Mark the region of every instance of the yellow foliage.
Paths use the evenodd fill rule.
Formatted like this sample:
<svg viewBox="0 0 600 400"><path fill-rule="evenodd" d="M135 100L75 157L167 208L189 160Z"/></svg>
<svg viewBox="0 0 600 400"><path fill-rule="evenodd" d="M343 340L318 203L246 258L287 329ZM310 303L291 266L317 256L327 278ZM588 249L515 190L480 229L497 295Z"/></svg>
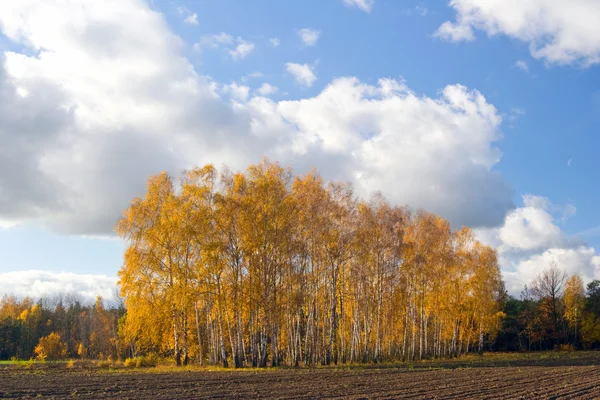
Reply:
<svg viewBox="0 0 600 400"><path fill-rule="evenodd" d="M315 171L292 180L291 170L266 159L241 173L219 172L211 165L182 173L181 189L176 191L172 179L166 172L149 178L145 196L134 199L116 226L117 233L128 243L119 275L119 282L129 313L119 324L119 338L137 352L157 351L175 355L177 364L196 354L199 362L207 357L226 366L233 360L240 367L252 356L252 362L264 367L269 357L273 366L282 362L311 364L362 361L383 361L385 356L412 359L449 355L483 347L484 338L493 338L504 315L499 309L498 298L503 286L495 250L476 241L469 227L454 232L447 220L422 210L412 216L408 209L391 205L379 194L366 201L358 201L350 184L325 182ZM127 359L125 364L143 366L147 359Z"/></svg>
<svg viewBox="0 0 600 400"><path fill-rule="evenodd" d="M85 348L83 344L84 343L79 343L77 350L77 353L79 357L85 357Z"/></svg>
<svg viewBox="0 0 600 400"><path fill-rule="evenodd" d="M51 334L45 337L40 338L38 345L35 347L34 351L38 360L56 360L65 358L67 353L67 345L61 339L60 335L54 332L51 333Z"/></svg>
<svg viewBox="0 0 600 400"><path fill-rule="evenodd" d="M126 358L124 362L124 367L129 368L136 367L136 358Z"/></svg>

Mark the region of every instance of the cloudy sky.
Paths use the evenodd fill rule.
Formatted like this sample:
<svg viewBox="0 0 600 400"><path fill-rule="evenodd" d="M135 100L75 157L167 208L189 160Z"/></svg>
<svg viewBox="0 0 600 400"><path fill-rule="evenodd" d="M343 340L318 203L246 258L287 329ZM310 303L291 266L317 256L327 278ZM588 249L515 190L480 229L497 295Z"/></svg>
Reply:
<svg viewBox="0 0 600 400"><path fill-rule="evenodd" d="M554 261L569 273L579 273L587 281L600 277L600 199L596 173L600 168L600 135L600 3L596 0L461 0L444 1L330 0L251 1L71 0L0 1L0 293L41 296L63 291L80 292L85 298L112 294L124 246L112 233L115 222L133 197L142 194L147 176L165 170L177 175L181 169L210 162L241 169L265 155L291 166L300 174L316 166L326 179L352 180L361 196L380 189L393 203L421 207L443 215L457 228L464 224L475 228L479 239L498 248L508 290L517 296L523 286Z"/></svg>

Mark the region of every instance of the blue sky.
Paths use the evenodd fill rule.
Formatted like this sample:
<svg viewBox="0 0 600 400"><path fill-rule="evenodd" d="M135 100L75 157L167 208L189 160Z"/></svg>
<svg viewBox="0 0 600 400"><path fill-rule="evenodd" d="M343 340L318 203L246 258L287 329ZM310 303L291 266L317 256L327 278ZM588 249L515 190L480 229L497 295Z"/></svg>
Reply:
<svg viewBox="0 0 600 400"><path fill-rule="evenodd" d="M116 276L124 247L110 229L131 198L143 192L144 178L163 169L175 174L184 167L210 162L241 168L265 155L292 165L299 173L315 165L326 178L354 180L360 195L381 189L391 201L437 211L458 227L464 223L475 227L479 239L497 247L509 289L514 293L553 261L570 273L581 273L586 280L600 277L599 195L595 172L600 169L598 125L600 117L600 6L592 0L577 3L532 1L530 7L483 0L427 1L345 0L265 1L106 1L96 7L29 1L0 7L0 97L0 136L6 144L0 154L0 223L0 279L8 283L0 291L36 295L35 280L50 281L42 295L58 289L70 279L79 279L87 290L97 288L89 275ZM397 87L390 95L380 79L392 80ZM447 138L432 144L429 136ZM32 270L50 273L38 278Z"/></svg>

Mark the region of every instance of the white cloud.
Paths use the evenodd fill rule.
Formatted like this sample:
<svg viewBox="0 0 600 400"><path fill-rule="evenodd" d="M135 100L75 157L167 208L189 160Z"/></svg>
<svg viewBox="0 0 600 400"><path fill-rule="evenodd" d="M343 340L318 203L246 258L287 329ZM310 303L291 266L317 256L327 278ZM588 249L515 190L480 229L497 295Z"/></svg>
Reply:
<svg viewBox="0 0 600 400"><path fill-rule="evenodd" d="M269 41L272 46L272 47L277 48L280 44L280 40L277 38L270 38Z"/></svg>
<svg viewBox="0 0 600 400"><path fill-rule="evenodd" d="M115 296L117 287L117 278L104 275L79 274L64 272L57 273L39 270L27 270L25 271L20 271L0 273L0 280L3 284L0 288L0 297L4 294L11 295L21 298L28 296L35 299L46 298L51 298L67 294L73 294L79 297L84 301L90 303L94 302L97 296L101 296L104 300L109 301L116 300Z"/></svg>
<svg viewBox="0 0 600 400"><path fill-rule="evenodd" d="M567 162L567 166L570 167L572 163L572 159L569 159Z"/></svg>
<svg viewBox="0 0 600 400"><path fill-rule="evenodd" d="M316 45L321 33L319 30L316 30L308 28L304 28L297 31L297 33L303 44L304 46L309 47Z"/></svg>
<svg viewBox="0 0 600 400"><path fill-rule="evenodd" d="M355 78L341 78L333 81L316 97L292 101L251 100L249 104L256 132L275 131L274 137L292 137L291 149L280 153L279 159L290 159L301 165L317 165L330 177L354 181L360 193L364 195L375 190L381 190L393 202L427 209L449 218L454 225L496 225L503 221L506 211L512 207L512 190L492 168L499 161L501 154L492 144L498 138L501 119L496 110L481 94L459 85L446 86L439 98L420 97L414 94L400 81L381 79L376 86L367 85Z"/></svg>
<svg viewBox="0 0 600 400"><path fill-rule="evenodd" d="M224 32L221 33L202 36L200 40L197 44L198 48L206 47L213 48L217 48L223 45L230 45L234 43L234 37Z"/></svg>
<svg viewBox="0 0 600 400"><path fill-rule="evenodd" d="M351 8L354 7L358 8L365 12L370 13L372 10L375 0L343 0L343 2L346 6Z"/></svg>
<svg viewBox="0 0 600 400"><path fill-rule="evenodd" d="M508 292L517 296L525 285L529 284L539 273L548 268L554 263L569 275L579 273L586 282L592 279L600 278L600 258L593 247L587 246L579 237L567 237L555 223L557 217L563 220L575 214L576 210L574 206L570 204L560 206L553 204L545 197L526 195L523 198L523 207L515 209L506 216L504 224L498 228L482 229L475 230L476 237L482 242L497 248L501 265L506 280Z"/></svg>
<svg viewBox="0 0 600 400"><path fill-rule="evenodd" d="M515 63L515 67L519 68L520 69L525 72L529 72L529 68L526 62L522 60L517 60Z"/></svg>
<svg viewBox="0 0 600 400"><path fill-rule="evenodd" d="M353 181L360 195L379 189L393 202L421 207L443 215L455 225L492 226L499 224L512 206L512 189L494 168L502 156L494 144L501 136L502 117L480 92L458 85L446 86L436 98L413 94L403 82L385 78L372 86L352 77L335 79L315 97L278 102L263 96L250 96L243 85L229 86L226 94L240 101L227 101L222 85L200 74L182 54L182 40L171 33L161 14L134 0L104 0L101 7L72 7L68 4L34 0L0 4L0 28L23 52L6 52L0 63L0 138L5 146L0 147L0 221L41 223L60 233L110 235L116 220L133 197L143 194L147 176L165 170L176 176L184 168L206 162L227 163L234 169L242 168L266 155L294 167L299 174L317 166L325 178ZM311 65L287 64L288 69L302 85L311 86L317 79ZM202 42L207 46L227 47L236 43L236 39L223 32ZM30 93L24 97L18 94L18 87Z"/></svg>
<svg viewBox="0 0 600 400"><path fill-rule="evenodd" d="M169 31L162 15L135 1L101 1L102 7L73 7L63 2L40 1L0 2L0 30L25 50L21 53L6 51L0 58L0 135L3 143L0 160L0 220L21 221L29 219L66 233L106 234L111 232L124 206L142 189L149 174L167 170L175 174L191 160L221 151L229 136L242 132L243 119L236 117L233 109L219 97L214 83L195 72L188 60L181 56L181 41ZM24 98L16 94L15 87L22 87L32 94ZM227 35L219 35L217 41L228 41Z"/></svg>
<svg viewBox="0 0 600 400"><path fill-rule="evenodd" d="M240 101L244 102L248 100L249 94L249 86L240 85L236 83L232 83L228 85L225 85L223 89L225 93L227 93L233 98Z"/></svg>
<svg viewBox="0 0 600 400"><path fill-rule="evenodd" d="M183 17L183 22L187 24L196 25L198 25L197 15L196 13L192 13L189 9L185 7L180 6L176 8L177 12L182 19Z"/></svg>
<svg viewBox="0 0 600 400"><path fill-rule="evenodd" d="M228 52L235 61L240 60L246 57L254 51L255 47L253 43L246 41L239 37L237 39L237 46L233 49Z"/></svg>
<svg viewBox="0 0 600 400"><path fill-rule="evenodd" d="M263 96L268 96L277 92L278 88L266 82L265 82L255 91L259 94Z"/></svg>
<svg viewBox="0 0 600 400"><path fill-rule="evenodd" d="M184 19L184 23L192 25L198 25L199 23L197 18L198 18L197 14L195 13L189 15Z"/></svg>
<svg viewBox="0 0 600 400"><path fill-rule="evenodd" d="M245 58L255 50L255 44L247 41L240 37L234 38L234 37L222 31L221 33L202 36L199 42L194 45L194 49L199 51L203 48L209 48L216 49L221 47L225 48L234 61L237 61ZM236 45L231 48L235 43Z"/></svg>
<svg viewBox="0 0 600 400"><path fill-rule="evenodd" d="M313 67L307 64L287 63L286 68L287 72L294 76L295 79L298 84L305 87L311 87L317 78L313 70Z"/></svg>
<svg viewBox="0 0 600 400"><path fill-rule="evenodd" d="M554 264L560 269L569 275L579 274L586 283L594 279L600 279L600 258L593 247L583 245L575 248L551 248L542 252L516 262L515 266L513 271L506 271L504 275L509 292L517 294L521 291L526 284L528 285L542 272Z"/></svg>
<svg viewBox="0 0 600 400"><path fill-rule="evenodd" d="M524 202L525 206L517 209L508 214L505 220L504 226L500 230L500 238L505 246L513 249L528 250L534 250L544 248L548 248L561 245L563 240L560 228L553 223L554 218L548 211L548 199L535 196L524 196Z"/></svg>
<svg viewBox="0 0 600 400"><path fill-rule="evenodd" d="M475 39L473 32L470 26L459 25L446 21L438 28L434 34L434 36L445 40L457 42L458 41L471 41Z"/></svg>
<svg viewBox="0 0 600 400"><path fill-rule="evenodd" d="M480 30L486 32L488 36L505 35L528 43L533 58L542 59L551 64L569 64L580 63L585 66L600 63L600 1L594 0L452 0L449 5L454 8L457 14L455 22L446 21L438 29L435 35L453 41L474 40L473 30Z"/></svg>

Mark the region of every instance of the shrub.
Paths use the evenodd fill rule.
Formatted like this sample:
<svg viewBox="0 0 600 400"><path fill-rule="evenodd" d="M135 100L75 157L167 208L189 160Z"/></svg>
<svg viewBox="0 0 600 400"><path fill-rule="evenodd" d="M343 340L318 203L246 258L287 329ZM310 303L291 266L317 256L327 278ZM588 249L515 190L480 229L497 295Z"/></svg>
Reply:
<svg viewBox="0 0 600 400"><path fill-rule="evenodd" d="M124 362L124 367L129 368L137 367L136 366L136 358L126 358Z"/></svg>
<svg viewBox="0 0 600 400"><path fill-rule="evenodd" d="M40 338L38 344L35 348L34 351L38 360L56 360L65 358L67 353L67 345L61 339L60 335L54 332L51 333L51 334L45 337Z"/></svg>
<svg viewBox="0 0 600 400"><path fill-rule="evenodd" d="M576 348L571 344L564 344L560 345L560 351L563 352L571 352L576 351Z"/></svg>
<svg viewBox="0 0 600 400"><path fill-rule="evenodd" d="M110 368L111 366L111 362L107 360L101 360L96 363L96 364L98 368Z"/></svg>
<svg viewBox="0 0 600 400"><path fill-rule="evenodd" d="M148 367L154 367L159 364L158 363L158 356L152 353L145 356L139 356L135 358L135 365L137 368Z"/></svg>

